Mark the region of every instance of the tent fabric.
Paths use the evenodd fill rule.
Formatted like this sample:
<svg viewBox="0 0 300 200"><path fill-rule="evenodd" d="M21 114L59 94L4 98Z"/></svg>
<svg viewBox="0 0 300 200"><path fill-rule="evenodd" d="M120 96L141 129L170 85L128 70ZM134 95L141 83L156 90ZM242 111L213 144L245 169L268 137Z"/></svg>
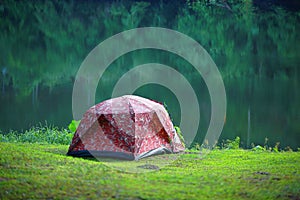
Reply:
<svg viewBox="0 0 300 200"><path fill-rule="evenodd" d="M168 114L163 105L148 99L142 97L131 95L124 96L115 98L104 101L90 108L84 115L75 133L67 155L76 156L108 157L132 160L136 160L150 156L165 153L178 153L185 150L176 132Z"/></svg>

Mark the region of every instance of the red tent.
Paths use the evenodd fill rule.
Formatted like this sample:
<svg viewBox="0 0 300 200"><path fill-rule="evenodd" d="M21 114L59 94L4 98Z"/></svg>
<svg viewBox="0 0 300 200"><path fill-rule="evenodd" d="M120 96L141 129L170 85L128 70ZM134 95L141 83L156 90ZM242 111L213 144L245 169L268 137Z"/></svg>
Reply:
<svg viewBox="0 0 300 200"><path fill-rule="evenodd" d="M185 150L175 130L167 112L161 104L138 96L130 95L124 96L104 101L92 107L86 112L77 129L70 146L67 155L79 156L109 157L133 160L137 160L149 156L166 153L176 153Z"/></svg>

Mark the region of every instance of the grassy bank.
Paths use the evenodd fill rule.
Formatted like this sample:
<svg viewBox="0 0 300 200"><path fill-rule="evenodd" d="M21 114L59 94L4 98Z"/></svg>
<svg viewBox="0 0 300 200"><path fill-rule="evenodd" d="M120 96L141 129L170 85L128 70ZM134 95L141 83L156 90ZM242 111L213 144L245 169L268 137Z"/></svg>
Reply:
<svg viewBox="0 0 300 200"><path fill-rule="evenodd" d="M234 150L214 150L201 160L197 154L185 154L169 165L162 168L149 168L150 173L125 173L111 168L99 161L64 156L69 146L67 145L16 143L0 142L0 199L128 199L300 199L300 152L281 152L255 151L238 149ZM127 165L133 162L130 162L119 161L123 165Z"/></svg>

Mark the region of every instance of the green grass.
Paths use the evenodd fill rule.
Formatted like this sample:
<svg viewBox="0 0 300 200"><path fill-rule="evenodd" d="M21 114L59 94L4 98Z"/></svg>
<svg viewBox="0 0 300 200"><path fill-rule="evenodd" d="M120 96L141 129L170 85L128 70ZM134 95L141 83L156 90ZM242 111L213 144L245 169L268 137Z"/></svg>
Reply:
<svg viewBox="0 0 300 200"><path fill-rule="evenodd" d="M70 157L66 156L68 145L39 144L0 142L0 199L300 199L300 152L277 152L244 150L240 149L214 150L202 159L196 154L184 154L169 165L154 169L146 169L150 173L126 173L107 166L104 162L96 160ZM133 166L133 162L137 167L151 162L154 157L137 161L119 161L113 162L118 166Z"/></svg>
<svg viewBox="0 0 300 200"><path fill-rule="evenodd" d="M40 126L33 127L28 130L24 132L10 131L9 133L5 133L5 134L0 132L0 142L26 142L30 143L49 144L62 144L69 145L71 141L74 133L69 130L65 129L60 129L56 127L45 125L40 124Z"/></svg>
<svg viewBox="0 0 300 200"><path fill-rule="evenodd" d="M212 151L204 157L200 157L197 146L193 149L187 150L187 154L179 155L163 155L151 157L137 161L120 161L105 159L98 160L69 157L65 155L72 137L73 133L68 130L45 126L40 126L21 133L13 131L7 134L0 134L0 199L300 199L300 152L291 152L279 151L277 146L270 148L257 146L251 150L239 149L240 139L228 140L217 149ZM135 173L137 172L150 172L148 173Z"/></svg>

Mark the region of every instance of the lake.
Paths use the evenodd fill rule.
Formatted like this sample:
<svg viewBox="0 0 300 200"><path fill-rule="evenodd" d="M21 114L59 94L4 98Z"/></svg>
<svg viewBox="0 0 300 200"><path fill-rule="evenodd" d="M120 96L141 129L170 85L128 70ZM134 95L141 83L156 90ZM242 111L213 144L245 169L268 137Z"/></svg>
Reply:
<svg viewBox="0 0 300 200"><path fill-rule="evenodd" d="M299 4L293 1L292 5L270 1L263 3L248 1L244 3L231 1L207 4L188 1L154 1L150 3L138 1L80 2L75 3L53 1L29 3L12 1L1 3L0 8L1 19L0 48L1 55L0 62L1 73L0 78L1 87L0 102L0 132L7 132L11 130L24 131L33 126L46 125L66 128L72 119L72 96L73 86L77 71L85 58L93 48L108 38L122 31L149 26L169 28L185 34L201 44L217 65L224 82L227 99L227 113L223 130L219 142L239 136L243 147L250 148L258 144L274 147L278 141L281 148L290 147L296 150L300 145L300 94L299 90L300 74L300 44L300 23ZM98 86L95 102L90 101L88 87L86 98L90 105L98 103L111 97L113 87L122 75L135 66L147 63L160 63L170 66L186 77L196 93L199 102L200 116L199 128L193 143L202 143L210 122L211 106L208 90L200 74L185 60L172 53L161 50L141 49L121 56L111 64L102 77ZM165 103L174 123L178 125L181 119L179 101L170 89L156 84L148 84L137 89L134 94L153 99ZM151 73L145 75L151 77Z"/></svg>

